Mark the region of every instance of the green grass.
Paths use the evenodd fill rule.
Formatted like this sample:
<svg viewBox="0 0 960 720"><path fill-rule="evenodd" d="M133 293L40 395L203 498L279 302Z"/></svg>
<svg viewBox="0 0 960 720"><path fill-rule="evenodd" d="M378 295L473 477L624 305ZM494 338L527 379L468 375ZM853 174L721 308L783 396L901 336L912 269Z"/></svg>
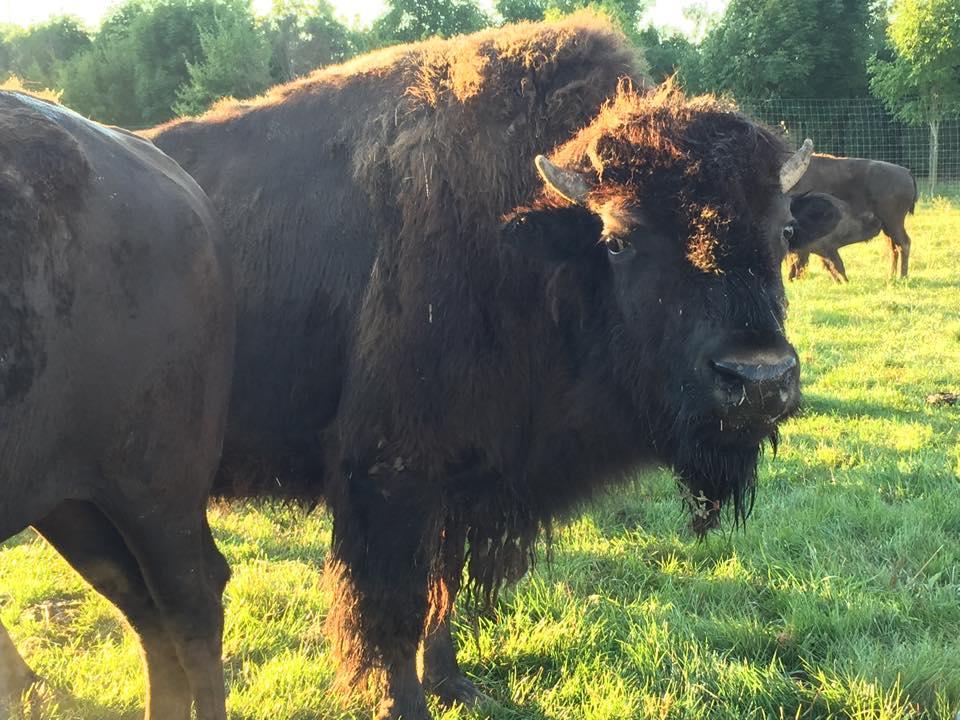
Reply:
<svg viewBox="0 0 960 720"><path fill-rule="evenodd" d="M943 200L921 206L909 223L915 246L909 280L887 281L888 260L880 240L844 252L851 284L838 287L814 264L807 280L790 286L790 334L801 354L807 412L785 426L779 456L765 459L755 513L744 531L718 533L700 544L687 531L673 482L665 471L648 473L597 503L558 534L553 565L542 564L502 600L492 616L457 615L464 668L501 706L484 712L447 711L442 720L490 717L500 720L623 720L633 718L760 718L953 719L960 708L960 407L926 405L925 396L940 390L960 391L960 207ZM329 517L276 506L214 508L216 538L235 571L227 592L226 664L233 720L369 718L369 707L346 704L330 690L333 668L321 629L330 598L321 587L321 568L330 534ZM28 532L0 546L0 615L29 661L52 685L45 711L47 717L110 720L139 717L144 687L136 643L111 606L90 592L55 553Z"/></svg>

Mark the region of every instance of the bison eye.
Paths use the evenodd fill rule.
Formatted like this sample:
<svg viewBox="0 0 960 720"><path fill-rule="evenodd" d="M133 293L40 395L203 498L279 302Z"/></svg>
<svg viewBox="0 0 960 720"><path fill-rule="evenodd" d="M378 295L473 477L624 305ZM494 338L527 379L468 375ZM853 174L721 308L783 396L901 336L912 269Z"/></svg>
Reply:
<svg viewBox="0 0 960 720"><path fill-rule="evenodd" d="M793 223L791 223L784 226L782 230L782 237L783 241L789 243L793 238L795 234L795 227Z"/></svg>
<svg viewBox="0 0 960 720"><path fill-rule="evenodd" d="M603 237L603 241L606 246L609 255L612 260L622 261L632 257L635 253L633 245L625 238L612 235L607 235Z"/></svg>

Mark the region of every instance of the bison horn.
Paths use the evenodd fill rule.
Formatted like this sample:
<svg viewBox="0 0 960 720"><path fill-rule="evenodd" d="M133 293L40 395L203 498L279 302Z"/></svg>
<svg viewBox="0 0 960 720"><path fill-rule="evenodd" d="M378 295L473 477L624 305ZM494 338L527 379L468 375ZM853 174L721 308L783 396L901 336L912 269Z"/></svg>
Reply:
<svg viewBox="0 0 960 720"><path fill-rule="evenodd" d="M799 181L808 168L813 151L813 143L811 139L806 138L799 150L786 161L781 168L780 173L780 183L782 191L785 193L792 189Z"/></svg>
<svg viewBox="0 0 960 720"><path fill-rule="evenodd" d="M564 169L555 165L542 154L535 157L535 165L540 175L548 187L569 201L579 205L584 205L592 186L584 174Z"/></svg>

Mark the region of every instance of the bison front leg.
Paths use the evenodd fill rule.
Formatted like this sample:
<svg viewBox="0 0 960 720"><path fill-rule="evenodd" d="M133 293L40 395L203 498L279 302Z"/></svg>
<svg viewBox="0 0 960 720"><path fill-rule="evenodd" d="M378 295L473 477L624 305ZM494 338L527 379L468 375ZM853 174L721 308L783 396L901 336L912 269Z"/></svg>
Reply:
<svg viewBox="0 0 960 720"><path fill-rule="evenodd" d="M5 628L0 623L0 720L18 716L24 695L37 679L17 651Z"/></svg>
<svg viewBox="0 0 960 720"><path fill-rule="evenodd" d="M422 643L420 659L422 681L426 691L434 695L446 706L459 702L469 707L489 701L463 673L457 661L457 646L453 637L450 618L456 597L460 589L464 563L466 528L455 519L449 519L443 530L440 553L434 565L434 575L430 587L430 606L428 626Z"/></svg>
<svg viewBox="0 0 960 720"><path fill-rule="evenodd" d="M355 688L371 674L378 679L382 697L376 716L380 720L430 720L422 684L416 671L417 652L427 619L429 578L440 534L440 490L404 468L405 462L399 458L348 472L334 492L333 510L334 520L333 551L328 571L334 584L334 604L327 621L339 662L342 681Z"/></svg>
<svg viewBox="0 0 960 720"><path fill-rule="evenodd" d="M449 706L455 703L461 703L468 707L491 701L464 674L460 668L456 658L457 648L452 633L450 620L448 616L424 636L422 652L422 676L425 689L436 696L442 704Z"/></svg>
<svg viewBox="0 0 960 720"><path fill-rule="evenodd" d="M809 259L809 252L790 253L788 260L788 277L790 281L801 279L805 274Z"/></svg>

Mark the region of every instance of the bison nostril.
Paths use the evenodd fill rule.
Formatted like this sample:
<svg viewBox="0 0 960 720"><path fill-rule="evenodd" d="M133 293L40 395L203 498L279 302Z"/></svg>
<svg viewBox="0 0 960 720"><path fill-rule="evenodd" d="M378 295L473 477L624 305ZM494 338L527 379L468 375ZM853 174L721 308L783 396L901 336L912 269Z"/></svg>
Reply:
<svg viewBox="0 0 960 720"><path fill-rule="evenodd" d="M793 353L776 357L759 356L754 358L724 358L712 360L711 365L714 371L726 379L748 384L763 384L783 381L797 368L797 360Z"/></svg>

